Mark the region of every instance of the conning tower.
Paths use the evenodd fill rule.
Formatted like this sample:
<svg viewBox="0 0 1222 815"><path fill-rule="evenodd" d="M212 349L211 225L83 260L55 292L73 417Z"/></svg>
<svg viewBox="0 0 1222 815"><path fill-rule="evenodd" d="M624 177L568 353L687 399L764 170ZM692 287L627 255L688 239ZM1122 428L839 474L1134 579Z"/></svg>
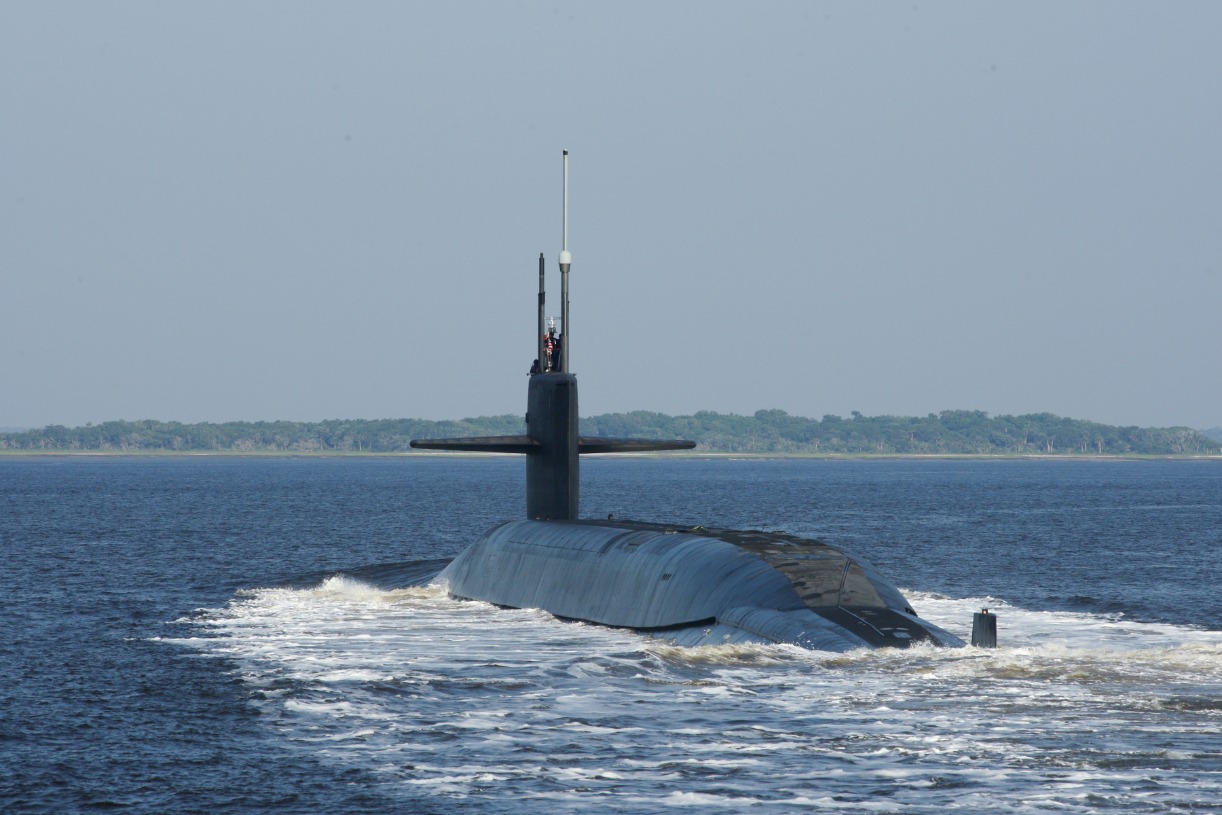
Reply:
<svg viewBox="0 0 1222 815"><path fill-rule="evenodd" d="M568 153L563 151L563 233L559 264L561 276L561 333L554 343L549 342L552 335L545 328L545 258L540 253L536 360L529 379L525 436L511 436L413 440L411 446L418 449L526 454L527 459L526 511L528 519L575 520L579 518L579 455L587 453L643 452L694 448L695 441L580 436L578 425L578 392L576 376L569 371L570 324L568 282L572 259L567 240L568 190Z"/></svg>

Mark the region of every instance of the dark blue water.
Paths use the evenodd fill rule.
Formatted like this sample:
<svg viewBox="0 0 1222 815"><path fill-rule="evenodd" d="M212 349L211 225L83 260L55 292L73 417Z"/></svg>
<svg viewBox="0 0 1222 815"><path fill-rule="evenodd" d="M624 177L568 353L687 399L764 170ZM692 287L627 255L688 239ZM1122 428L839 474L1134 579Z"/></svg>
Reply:
<svg viewBox="0 0 1222 815"><path fill-rule="evenodd" d="M413 798L387 784L375 766L317 759L281 739L265 720L270 689L244 680L248 665L167 642L200 637L196 610L222 608L245 588L314 585L333 573L346 573L386 583L411 572L413 563L452 556L490 524L522 513L521 461L413 457L393 459L96 459L82 458L0 458L0 811L9 812L417 812L490 811L481 798ZM740 461L597 459L583 462L583 514L787 531L832 541L868 558L905 590L963 598L986 597L1032 611L1065 611L1222 631L1218 554L1222 536L1222 463L1209 461ZM1217 720L1211 696L1199 704Z"/></svg>

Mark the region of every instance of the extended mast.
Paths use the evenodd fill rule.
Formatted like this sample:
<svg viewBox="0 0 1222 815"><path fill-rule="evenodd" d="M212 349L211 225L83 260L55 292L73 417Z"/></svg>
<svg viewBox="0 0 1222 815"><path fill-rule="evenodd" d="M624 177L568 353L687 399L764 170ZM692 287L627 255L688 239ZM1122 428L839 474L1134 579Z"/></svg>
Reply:
<svg viewBox="0 0 1222 815"><path fill-rule="evenodd" d="M569 372L569 343L570 331L569 308L569 274L572 258L568 248L568 150L563 150L563 178L562 249L559 256L559 268L561 273L562 321L562 333L560 339L560 372L565 373Z"/></svg>

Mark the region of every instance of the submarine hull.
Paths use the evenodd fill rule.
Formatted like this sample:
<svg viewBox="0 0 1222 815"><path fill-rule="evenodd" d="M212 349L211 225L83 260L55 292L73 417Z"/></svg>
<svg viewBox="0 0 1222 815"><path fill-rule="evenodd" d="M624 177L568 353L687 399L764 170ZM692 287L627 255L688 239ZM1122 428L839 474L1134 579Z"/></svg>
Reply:
<svg viewBox="0 0 1222 815"><path fill-rule="evenodd" d="M686 527L633 521L525 520L500 523L456 558L441 574L451 596L518 608L541 608L561 618L632 629L682 645L708 645L752 642L793 644L814 650L846 651L858 648L905 647L917 641L947 646L964 645L956 636L920 619L898 590L891 586L868 562L832 545L780 533Z"/></svg>

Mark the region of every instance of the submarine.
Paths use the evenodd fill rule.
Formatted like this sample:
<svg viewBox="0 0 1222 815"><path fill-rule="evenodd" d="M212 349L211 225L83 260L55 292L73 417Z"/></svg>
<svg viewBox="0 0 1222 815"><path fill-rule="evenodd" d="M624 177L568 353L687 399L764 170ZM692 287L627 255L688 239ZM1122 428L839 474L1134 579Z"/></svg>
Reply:
<svg viewBox="0 0 1222 815"><path fill-rule="evenodd" d="M513 453L526 456L526 518L495 525L437 575L452 598L483 601L503 607L542 609L562 619L625 628L684 647L749 643L785 643L812 650L841 652L863 648L906 647L918 643L957 647L965 642L919 617L903 595L866 560L832 544L776 532L724 529L711 526L579 517L579 459L584 454L692 449L694 441L580 436L577 378L569 369L569 274L573 258L568 247L568 151L563 152L563 236L559 262L561 281L561 334L545 326L545 257L540 254L536 359L529 375L525 435L411 440L413 449Z"/></svg>

